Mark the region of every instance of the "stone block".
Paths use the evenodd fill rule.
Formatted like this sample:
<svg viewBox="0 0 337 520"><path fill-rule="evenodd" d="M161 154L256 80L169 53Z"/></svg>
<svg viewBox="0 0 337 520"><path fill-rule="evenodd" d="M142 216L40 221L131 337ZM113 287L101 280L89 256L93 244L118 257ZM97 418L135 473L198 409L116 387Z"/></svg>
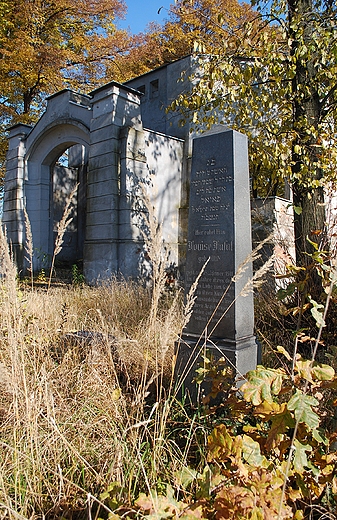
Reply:
<svg viewBox="0 0 337 520"><path fill-rule="evenodd" d="M98 182L91 182L88 186L87 190L87 194L88 198L92 199L98 197L106 196L111 196L112 202L111 208L117 207L116 198L118 195L118 185L116 179L112 178L104 181L102 179Z"/></svg>
<svg viewBox="0 0 337 520"><path fill-rule="evenodd" d="M119 224L118 219L118 214L116 211L112 211L110 208L105 210L101 209L96 211L91 212L87 212L87 216L86 223L87 227L92 226L90 227L98 226L102 225L108 228L112 226L116 226Z"/></svg>
<svg viewBox="0 0 337 520"><path fill-rule="evenodd" d="M115 180L114 181L114 183L117 184L116 182L118 171L117 169L118 165L116 164L117 165L112 165L99 168L100 169L90 170L90 174L88 180L88 185L90 186L96 183L98 183Z"/></svg>
<svg viewBox="0 0 337 520"><path fill-rule="evenodd" d="M84 266L83 266L85 278L88 283L95 283L108 279L116 273L118 272L118 256L117 241L101 241L97 239L95 240L86 240L84 247Z"/></svg>
<svg viewBox="0 0 337 520"><path fill-rule="evenodd" d="M103 223L92 225L86 225L86 240L90 241L97 240L97 241L102 240L106 241L113 240L118 240L117 226L107 220L103 225ZM106 213L105 218L110 218ZM105 212L101 212L103 217ZM88 219L90 222L90 217L88 214Z"/></svg>
<svg viewBox="0 0 337 520"><path fill-rule="evenodd" d="M114 139L118 140L119 138L120 131L120 127L112 123L112 121L107 125L101 125L96 129L95 130L91 129L91 144L95 143L109 139Z"/></svg>
<svg viewBox="0 0 337 520"><path fill-rule="evenodd" d="M100 156L105 155L112 152L113 153L117 154L119 150L119 145L117 140L113 139L106 139L108 140L100 141L91 145L90 150L90 160L92 160L92 158Z"/></svg>
<svg viewBox="0 0 337 520"><path fill-rule="evenodd" d="M108 167L112 167L115 171L116 165L117 167L119 157L117 153L115 151L111 152L111 151L102 156L89 156L89 180L90 182L90 177L91 171L98 171L102 168Z"/></svg>

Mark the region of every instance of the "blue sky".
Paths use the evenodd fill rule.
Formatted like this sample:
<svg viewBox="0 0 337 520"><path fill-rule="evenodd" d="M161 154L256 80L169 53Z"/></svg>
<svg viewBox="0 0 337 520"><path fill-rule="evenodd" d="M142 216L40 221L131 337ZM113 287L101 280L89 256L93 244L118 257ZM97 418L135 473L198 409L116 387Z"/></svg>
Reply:
<svg viewBox="0 0 337 520"><path fill-rule="evenodd" d="M161 22L168 16L167 11L172 1L168 0L146 0L142 2L141 0L125 0L128 8L128 12L125 20L119 21L119 26L122 28L130 27L131 32L135 34L145 30L147 24L152 21ZM158 15L158 11L162 6L163 8Z"/></svg>

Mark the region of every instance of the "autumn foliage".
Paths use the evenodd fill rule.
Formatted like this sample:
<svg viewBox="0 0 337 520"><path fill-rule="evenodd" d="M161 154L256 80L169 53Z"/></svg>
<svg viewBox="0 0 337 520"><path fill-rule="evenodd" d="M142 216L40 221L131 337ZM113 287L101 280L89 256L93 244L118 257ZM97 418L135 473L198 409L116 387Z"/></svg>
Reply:
<svg viewBox="0 0 337 520"><path fill-rule="evenodd" d="M105 62L112 59L118 53L126 52L130 45L131 39L127 32L116 29L115 20L124 15L126 8L123 0L60 0L48 2L44 0L6 0L1 2L0 41L0 123L2 130L1 162L4 158L6 147L4 129L10 125L19 122L30 124L35 122L43 110L45 97L64 88L87 91L100 84L104 78Z"/></svg>
<svg viewBox="0 0 337 520"><path fill-rule="evenodd" d="M195 42L203 40L207 52L214 52L217 47L222 45L224 30L229 40L240 36L242 22L253 17L253 11L249 6L233 0L203 0L199 2L188 2L181 0L171 6L163 26L152 22L144 33L134 35L118 28L118 19L123 17L127 8L124 0L1 0L0 5L0 90L2 94L0 98L0 168L4 161L6 150L6 127L19 122L34 125L43 110L46 97L64 88L89 92L98 86L112 80L123 82L193 52Z"/></svg>
<svg viewBox="0 0 337 520"><path fill-rule="evenodd" d="M196 44L202 44L202 52L213 54L224 48L224 43L233 44L238 39L242 38L244 25L248 20L252 21L256 15L254 9L247 3L241 3L236 0L179 0L171 5L167 13L167 18L163 25L153 23L149 24L146 32L135 37L134 45L128 54L116 57L115 63L119 68L122 80L126 80L154 69L154 68L181 58L193 53L196 49Z"/></svg>
<svg viewBox="0 0 337 520"><path fill-rule="evenodd" d="M1 115L29 122L40 109L41 96L53 93L57 90L69 86L76 88L87 84L91 86L97 82L101 71L99 66L104 58L125 50L127 39L125 33L117 30L114 24L115 18L124 14L126 8L122 0L59 0L55 2L47 2L43 0L14 0L8 3L1 26L1 41L0 84L2 93L1 104Z"/></svg>

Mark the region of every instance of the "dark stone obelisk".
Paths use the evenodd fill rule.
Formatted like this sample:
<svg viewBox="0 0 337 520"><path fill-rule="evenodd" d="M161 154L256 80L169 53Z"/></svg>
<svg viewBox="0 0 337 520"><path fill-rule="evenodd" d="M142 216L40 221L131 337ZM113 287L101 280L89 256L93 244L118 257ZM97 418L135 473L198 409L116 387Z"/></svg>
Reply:
<svg viewBox="0 0 337 520"><path fill-rule="evenodd" d="M226 130L195 138L193 144L190 191L187 251L186 256L185 299L204 265L205 267L195 293L196 298L192 316L184 331L178 350L176 374L178 383L188 390L191 395L195 395L195 386L192 382L196 365L205 349L210 350L216 358L225 357L239 375L255 368L257 360L257 347L253 331L254 325L254 308L252 291L244 296L243 289L252 277L252 265L250 257L252 251L251 236L250 199L247 137L235 131Z"/></svg>

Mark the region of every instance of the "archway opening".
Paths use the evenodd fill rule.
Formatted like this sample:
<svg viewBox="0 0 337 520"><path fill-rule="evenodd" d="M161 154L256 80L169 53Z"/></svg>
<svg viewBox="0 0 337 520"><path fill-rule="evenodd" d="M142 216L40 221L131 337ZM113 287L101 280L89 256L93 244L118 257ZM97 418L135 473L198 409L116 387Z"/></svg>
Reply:
<svg viewBox="0 0 337 520"><path fill-rule="evenodd" d="M55 265L61 268L68 268L75 264L81 266L83 259L83 254L85 235L86 213L87 155L85 146L77 144L69 147L58 157L51 167L51 199L50 238L51 242L49 250L53 252L56 238L59 231L59 224L63 216L66 205L73 190L78 185L71 202L72 212L71 214L72 220L64 232L62 248L56 259Z"/></svg>

